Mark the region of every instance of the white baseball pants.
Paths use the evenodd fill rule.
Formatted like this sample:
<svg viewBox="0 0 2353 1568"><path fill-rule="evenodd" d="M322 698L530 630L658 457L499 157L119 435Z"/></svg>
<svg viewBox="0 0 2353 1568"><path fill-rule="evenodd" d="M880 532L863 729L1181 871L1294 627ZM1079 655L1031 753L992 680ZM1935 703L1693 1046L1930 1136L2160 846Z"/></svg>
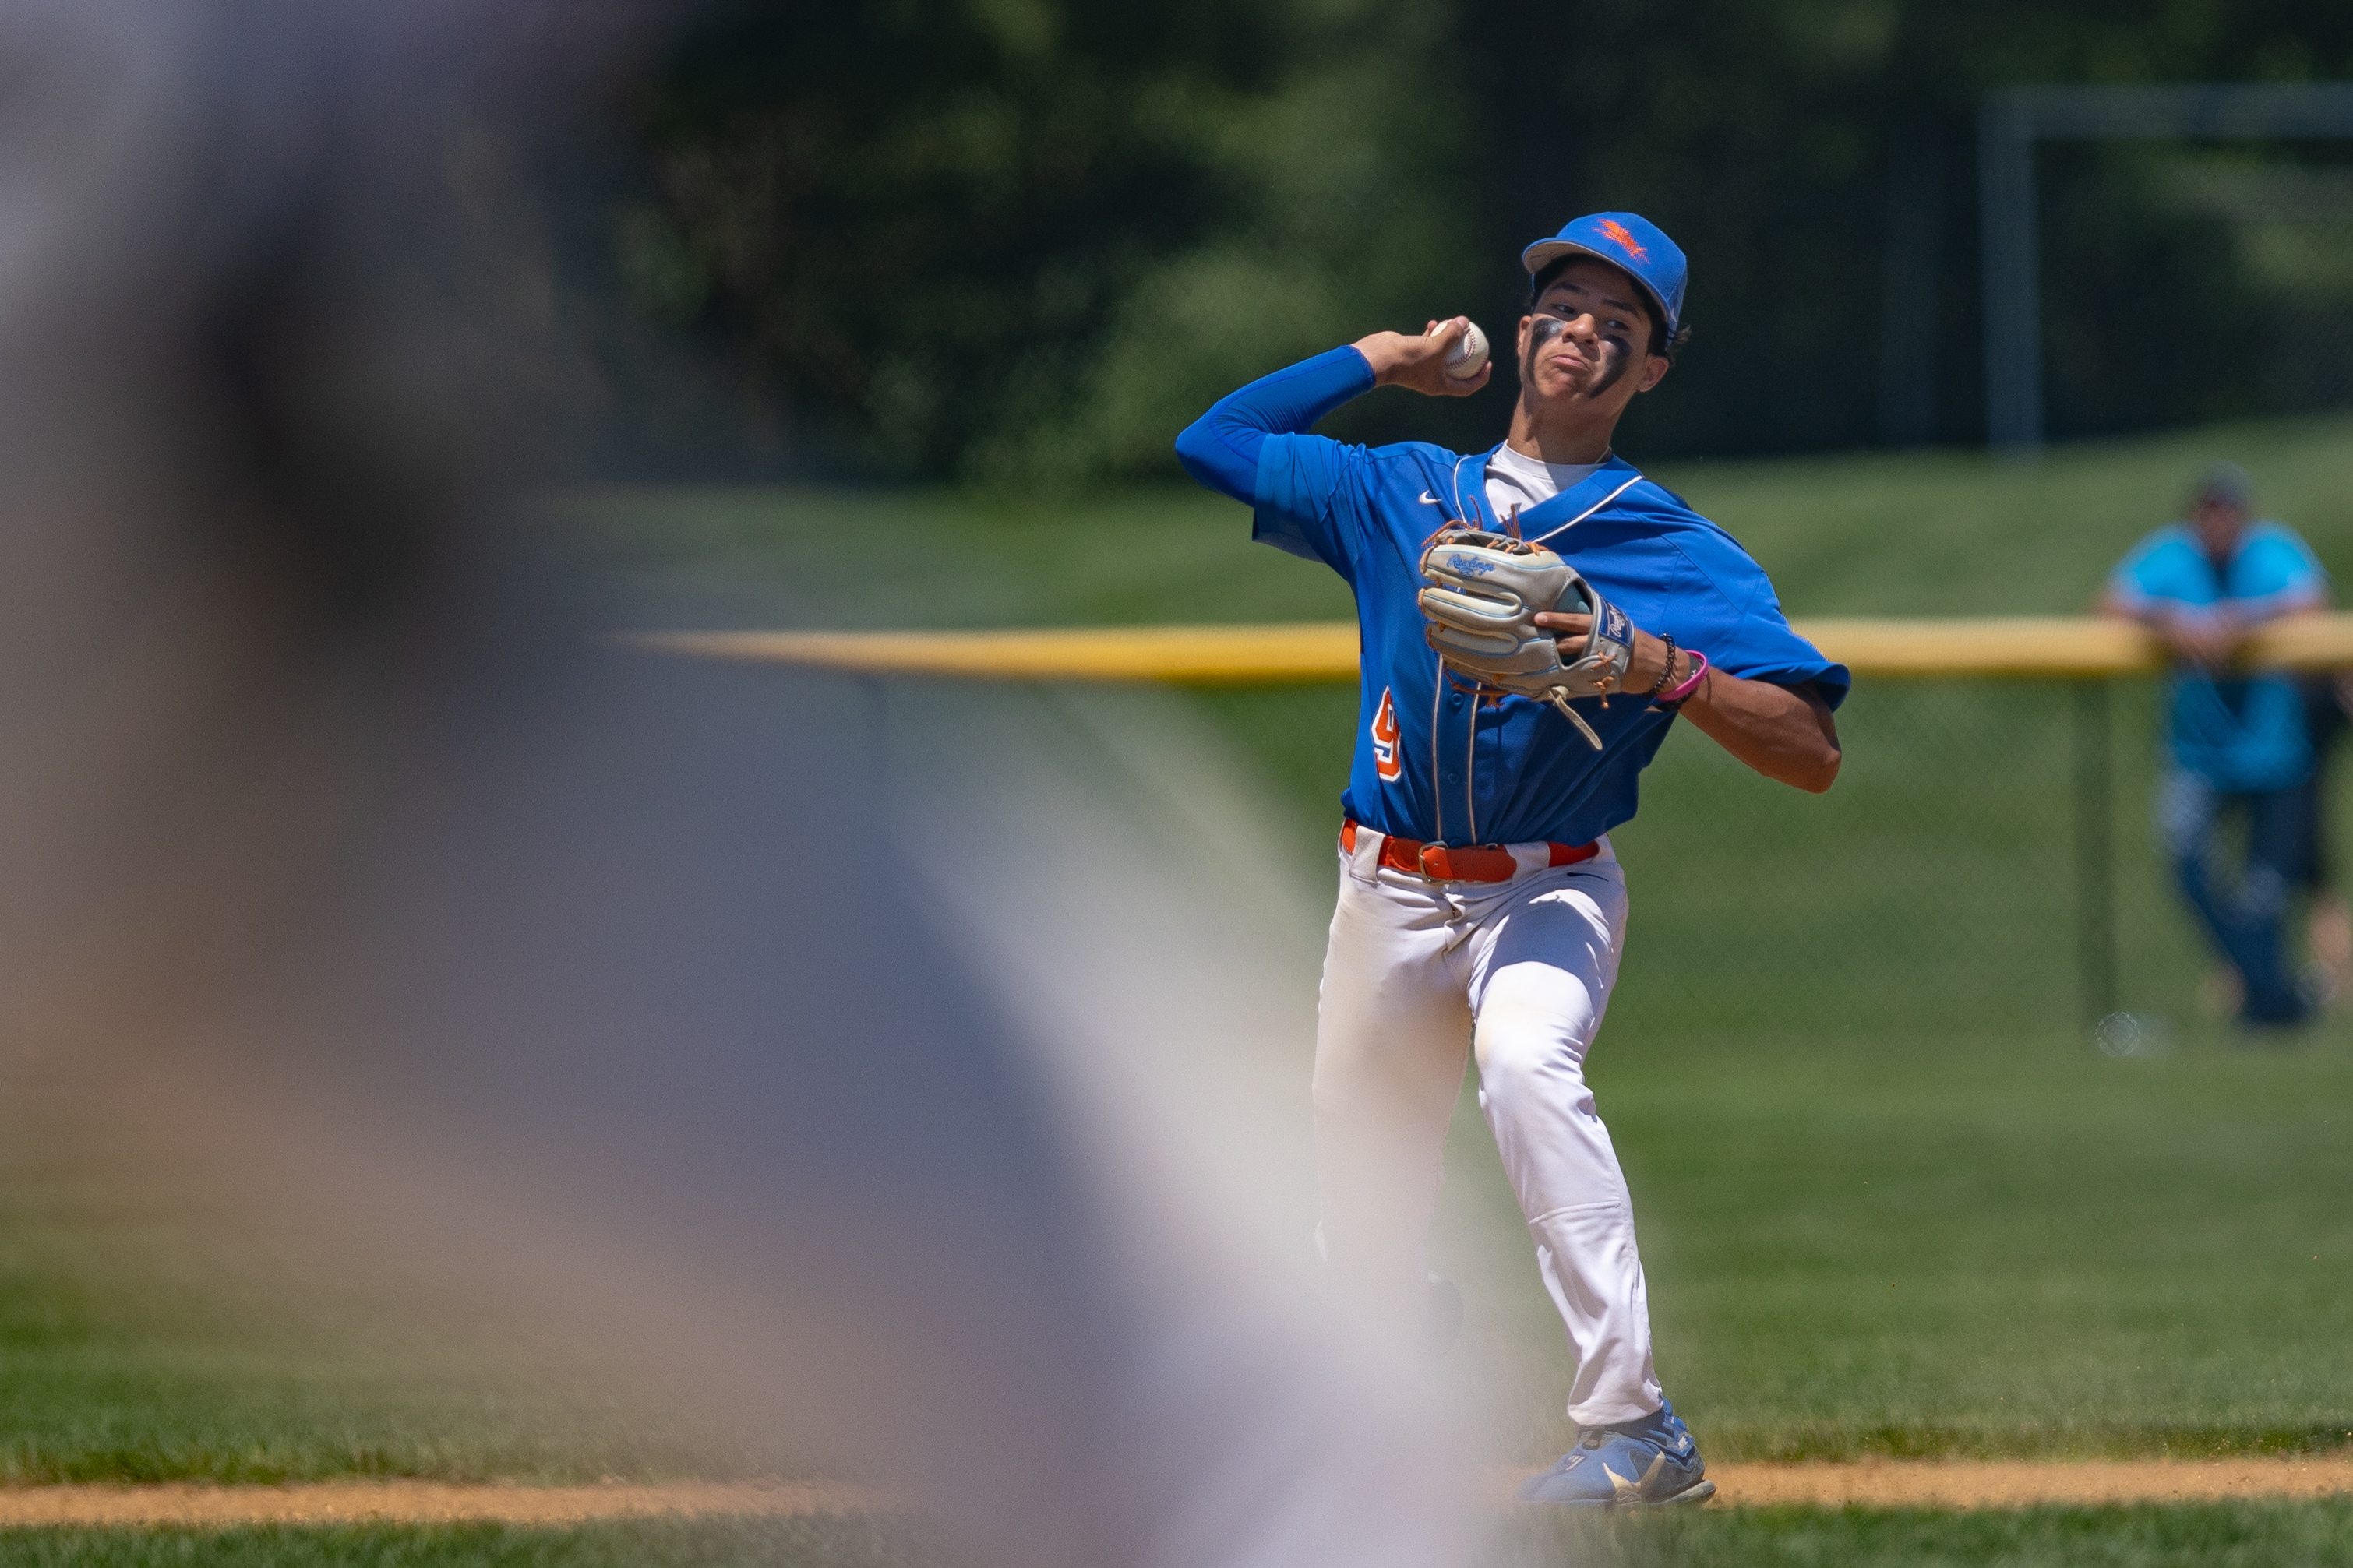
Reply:
<svg viewBox="0 0 2353 1568"><path fill-rule="evenodd" d="M1637 1420L1662 1405L1628 1186L1582 1071L1617 976L1628 916L1623 874L1605 839L1596 859L1553 869L1544 844L1510 846L1522 869L1505 884L1441 884L1378 865L1381 835L1360 828L1345 853L1321 986L1314 1094L1324 1245L1331 1263L1406 1316L1424 1301L1423 1246L1442 1173L1443 1146L1469 1049L1479 1067L1479 1100L1534 1239L1540 1273L1561 1315L1577 1365L1567 1412L1581 1427Z"/></svg>

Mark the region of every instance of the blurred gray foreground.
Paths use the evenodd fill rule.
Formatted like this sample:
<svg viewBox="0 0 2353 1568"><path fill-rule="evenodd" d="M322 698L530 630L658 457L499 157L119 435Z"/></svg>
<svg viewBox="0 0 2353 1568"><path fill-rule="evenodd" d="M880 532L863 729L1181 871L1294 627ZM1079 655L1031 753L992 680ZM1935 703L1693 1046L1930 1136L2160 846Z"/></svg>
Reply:
<svg viewBox="0 0 2353 1568"><path fill-rule="evenodd" d="M268 1236L281 1268L449 1314L521 1310L687 1378L716 1422L786 1415L865 1465L904 1477L985 1559L1033 1563L1436 1563L1462 1555L1423 1415L1401 1371L1318 1300L1299 1225L1308 1206L1294 1125L1305 1086L1243 1069L1303 1026L1297 958L1245 941L1253 914L1312 944L1314 929L1214 873L1224 824L1128 793L1117 769L1062 770L1034 706L912 708L879 738L870 693L613 649L614 601L501 518L513 457L560 437L568 361L531 225L501 173L650 38L657 17L599 5L132 5L76 0L0 10L13 89L0 147L0 1026L52 1067L7 1095L16 1124L76 1128L86 1154L216 1199L221 1237ZM877 746L923 759L923 792L886 790ZM1102 733L1066 754L1118 756Z"/></svg>

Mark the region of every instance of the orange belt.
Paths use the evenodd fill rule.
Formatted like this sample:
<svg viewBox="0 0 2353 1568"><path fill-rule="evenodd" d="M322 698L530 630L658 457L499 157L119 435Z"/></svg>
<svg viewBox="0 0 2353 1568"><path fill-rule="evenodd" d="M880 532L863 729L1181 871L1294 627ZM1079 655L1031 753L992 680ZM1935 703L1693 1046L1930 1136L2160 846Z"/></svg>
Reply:
<svg viewBox="0 0 2353 1568"><path fill-rule="evenodd" d="M1519 862L1510 851L1499 846L1454 847L1385 836L1377 856L1379 865L1439 881L1493 883L1509 881L1519 872ZM1599 844L1596 841L1580 845L1547 844L1551 868L1581 863L1599 855ZM1340 842L1344 853L1353 853L1359 826L1352 819L1345 819Z"/></svg>

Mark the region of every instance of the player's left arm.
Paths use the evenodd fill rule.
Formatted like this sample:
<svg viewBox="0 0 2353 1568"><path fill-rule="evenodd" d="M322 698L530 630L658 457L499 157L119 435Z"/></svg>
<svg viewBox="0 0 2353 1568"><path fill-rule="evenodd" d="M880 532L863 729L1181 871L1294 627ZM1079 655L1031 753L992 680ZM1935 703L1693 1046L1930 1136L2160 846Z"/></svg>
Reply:
<svg viewBox="0 0 2353 1568"><path fill-rule="evenodd" d="M1842 756L1831 709L1809 681L1786 686L1769 680L1744 679L1710 667L1701 684L1683 704L1681 713L1736 759L1765 776L1814 794L1825 793L1836 780ZM1636 694L1686 682L1693 668L1687 650L1674 649L1672 670L1668 671L1669 649L1663 640L1638 628L1622 689ZM1580 646L1589 627L1589 616L1548 612L1535 616L1535 625L1559 633L1569 647Z"/></svg>
<svg viewBox="0 0 2353 1568"><path fill-rule="evenodd" d="M1833 713L1810 682L1787 686L1769 681L1739 678L1712 668L1680 710L1694 725L1742 763L1767 777L1812 793L1825 793L1835 781L1842 759Z"/></svg>

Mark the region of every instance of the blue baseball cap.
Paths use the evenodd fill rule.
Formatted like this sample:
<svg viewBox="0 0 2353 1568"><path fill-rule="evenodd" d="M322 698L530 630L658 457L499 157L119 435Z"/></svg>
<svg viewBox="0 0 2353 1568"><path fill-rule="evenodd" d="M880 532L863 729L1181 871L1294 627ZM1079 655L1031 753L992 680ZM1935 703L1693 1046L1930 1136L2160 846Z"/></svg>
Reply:
<svg viewBox="0 0 2353 1568"><path fill-rule="evenodd" d="M1588 255L1619 267L1633 277L1658 306L1665 321L1663 339L1672 340L1679 328L1687 279L1687 262L1683 253L1661 229L1638 215L1612 211L1574 218L1553 237L1534 242L1523 252L1523 264L1532 279L1554 260L1569 254Z"/></svg>

